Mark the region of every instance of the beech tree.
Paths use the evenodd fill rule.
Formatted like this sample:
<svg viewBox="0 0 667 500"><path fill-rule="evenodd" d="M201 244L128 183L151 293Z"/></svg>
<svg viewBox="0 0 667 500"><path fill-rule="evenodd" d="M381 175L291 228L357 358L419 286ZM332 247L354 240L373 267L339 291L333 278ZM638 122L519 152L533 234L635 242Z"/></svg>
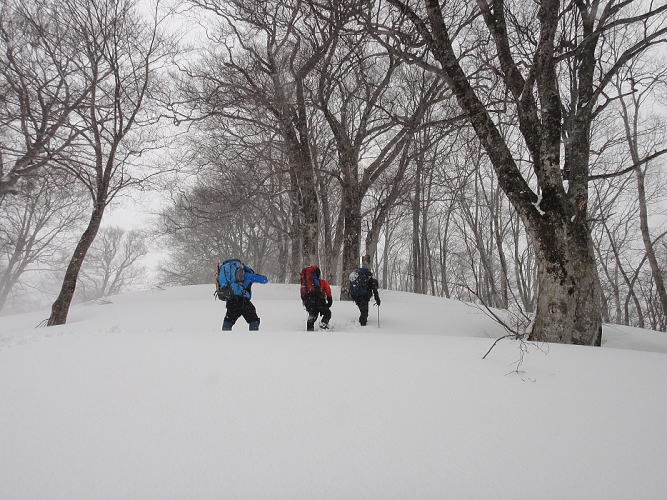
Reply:
<svg viewBox="0 0 667 500"><path fill-rule="evenodd" d="M604 94L616 73L630 61L651 47L664 41L664 15L667 5L618 1L574 1L544 0L536 4L498 0L479 0L474 4L442 3L438 0L387 0L388 19L402 18L404 24L393 48L407 60L417 63L425 58L434 65L455 94L460 107L466 114L495 170L499 184L520 215L535 248L539 267L539 291L531 338L553 342L600 345L602 316L599 284L588 217L588 193L591 126L594 119L609 103ZM481 66L471 59L481 51L476 31L483 27L492 41L493 50L483 45L490 72L499 76L516 116L524 143L529 152L535 183L531 186L518 164L511 148L498 125L504 113L491 111L489 95L475 88ZM614 53L608 47L613 32L628 33Z"/></svg>

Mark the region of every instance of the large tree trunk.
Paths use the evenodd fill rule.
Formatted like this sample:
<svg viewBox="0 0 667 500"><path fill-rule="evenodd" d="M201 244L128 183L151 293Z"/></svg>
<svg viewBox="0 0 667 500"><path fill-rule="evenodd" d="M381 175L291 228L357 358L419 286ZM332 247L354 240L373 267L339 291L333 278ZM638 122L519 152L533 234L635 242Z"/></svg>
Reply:
<svg viewBox="0 0 667 500"><path fill-rule="evenodd" d="M293 156L290 155L290 181L291 189L289 194L291 222L290 233L290 268L288 280L289 283L299 283L299 275L301 267L301 254L302 214L298 182L296 173L293 167Z"/></svg>
<svg viewBox="0 0 667 500"><path fill-rule="evenodd" d="M105 206L104 202L97 202L87 227L80 239L71 258L64 277L60 293L55 301L52 305L52 311L47 324L49 326L65 324L66 322L69 310L75 291L79 274L86 255L95 238L100 226Z"/></svg>
<svg viewBox="0 0 667 500"><path fill-rule="evenodd" d="M303 84L300 77L296 77L296 109L292 108L282 88L282 84L276 75L274 75L274 85L281 104L276 113L279 120L281 132L285 141L292 191L290 195L293 222L299 220L300 226L297 233L293 233L292 258L292 279L298 282L299 272L302 267L319 264L318 253L318 241L319 237L318 224L319 206L318 202L316 181L309 143L309 133L306 118ZM301 242L301 266L296 265L295 237ZM297 210L300 215L297 219ZM293 223L292 230L296 229Z"/></svg>
<svg viewBox="0 0 667 500"><path fill-rule="evenodd" d="M288 146L291 151L289 155L290 167L292 178L293 193L292 214L293 225L292 264L292 278L298 282L298 273L302 267L319 264L318 253L318 217L319 209L314 174L308 151L303 151L302 145L297 141L295 135L291 132ZM298 265L298 253L295 247L300 241L301 266Z"/></svg>
<svg viewBox="0 0 667 500"><path fill-rule="evenodd" d="M597 270L588 229L571 223L554 223L551 234L542 233L539 241L535 242L539 257L538 271L539 289L535 320L530 336L531 340L584 345L601 346L602 320L600 310L600 291Z"/></svg>
<svg viewBox="0 0 667 500"><path fill-rule="evenodd" d="M304 265L319 265L318 248L318 239L319 235L318 228L318 205L316 193L314 189L308 189L303 194L302 204L303 218L302 256ZM312 171L310 178L305 179L303 183L312 186Z"/></svg>
<svg viewBox="0 0 667 500"><path fill-rule="evenodd" d="M331 277L335 274L332 272L333 248L333 224L328 190L325 182L323 182L322 175L316 175L318 183L319 197L321 212L322 232L323 240L321 250L323 252L322 261L320 265L322 276L329 279L329 283L333 284Z"/></svg>
<svg viewBox="0 0 667 500"><path fill-rule="evenodd" d="M328 279L331 279L330 284L335 285L339 284L339 280L340 276L338 271L339 265L340 248L341 242L344 236L344 213L341 206L336 220L334 236L332 244L327 253L327 273Z"/></svg>
<svg viewBox="0 0 667 500"><path fill-rule="evenodd" d="M354 185L348 185L343 187L343 204L341 209L344 211L344 218L343 255L341 278L341 289L340 300L351 300L348 286L350 273L359 268L360 256L361 226L361 195L355 182Z"/></svg>

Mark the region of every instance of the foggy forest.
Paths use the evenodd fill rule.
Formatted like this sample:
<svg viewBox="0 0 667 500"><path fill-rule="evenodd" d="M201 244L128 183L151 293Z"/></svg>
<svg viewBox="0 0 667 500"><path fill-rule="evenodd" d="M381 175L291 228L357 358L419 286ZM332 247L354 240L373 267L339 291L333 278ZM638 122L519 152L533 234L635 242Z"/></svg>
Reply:
<svg viewBox="0 0 667 500"><path fill-rule="evenodd" d="M126 0L6 0L0 13L0 306L6 313L50 304L49 326L65 323L71 303L102 298L130 289L213 283L216 263L238 256L276 283L297 283L303 266L318 265L333 285L341 285L366 257L382 288L463 300L512 312L515 332L551 342L600 345L602 322L667 330L667 251L664 176L667 69L664 46L667 35L667 4L650 1L226 0L196 0L173 3ZM155 200L148 225L130 228L104 222L113 206L144 198Z"/></svg>

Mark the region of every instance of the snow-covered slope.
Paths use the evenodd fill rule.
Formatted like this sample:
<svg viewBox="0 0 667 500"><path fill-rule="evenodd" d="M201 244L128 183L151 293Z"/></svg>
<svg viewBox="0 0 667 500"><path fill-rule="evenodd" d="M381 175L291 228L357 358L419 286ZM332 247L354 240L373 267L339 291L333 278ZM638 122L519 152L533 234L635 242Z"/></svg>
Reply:
<svg viewBox="0 0 667 500"><path fill-rule="evenodd" d="M476 308L458 302L394 292L382 293L381 329L372 307L369 327L357 327L354 304L333 304L334 332L305 333L305 317L295 285L254 286L254 301L262 321L260 333L250 333L241 318L232 333L219 332L225 306L213 299L210 285L128 294L73 308L68 326L34 329L47 313L1 317L0 325L0 499L46 498L50 499L391 498L663 498L667 489L667 390L667 335L607 325L603 349L554 345L531 348L517 374L518 343L501 342L486 361L480 358L502 330Z"/></svg>

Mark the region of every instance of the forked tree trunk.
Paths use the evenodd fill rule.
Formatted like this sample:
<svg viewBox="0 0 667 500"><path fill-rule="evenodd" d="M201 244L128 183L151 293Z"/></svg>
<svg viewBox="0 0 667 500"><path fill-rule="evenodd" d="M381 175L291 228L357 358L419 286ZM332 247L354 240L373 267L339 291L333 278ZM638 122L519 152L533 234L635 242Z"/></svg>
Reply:
<svg viewBox="0 0 667 500"><path fill-rule="evenodd" d="M104 202L98 202L95 207L92 213L91 218L77 245L68 265L63 281L60 293L52 305L52 311L47 323L48 326L60 325L66 323L69 310L76 288L79 273L88 251L94 240L99 229L101 223L104 210Z"/></svg>

